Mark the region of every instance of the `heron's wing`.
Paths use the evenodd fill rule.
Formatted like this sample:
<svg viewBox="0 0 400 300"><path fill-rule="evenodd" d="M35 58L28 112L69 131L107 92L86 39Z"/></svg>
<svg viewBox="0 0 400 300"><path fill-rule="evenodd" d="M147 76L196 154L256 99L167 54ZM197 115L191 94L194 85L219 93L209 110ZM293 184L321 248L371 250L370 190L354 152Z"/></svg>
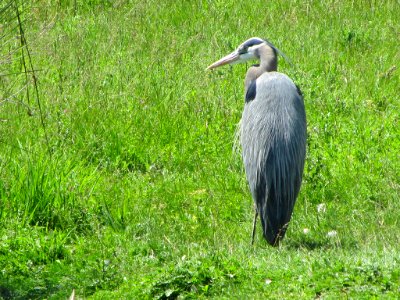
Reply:
<svg viewBox="0 0 400 300"><path fill-rule="evenodd" d="M306 134L306 121L303 101L292 81L285 75L278 73L267 73L257 79L257 91L255 99L246 103L241 122L241 136L242 152L247 179L263 225L264 235L270 244L274 244L284 235L287 225L290 220L296 198L300 188L305 156Z"/></svg>

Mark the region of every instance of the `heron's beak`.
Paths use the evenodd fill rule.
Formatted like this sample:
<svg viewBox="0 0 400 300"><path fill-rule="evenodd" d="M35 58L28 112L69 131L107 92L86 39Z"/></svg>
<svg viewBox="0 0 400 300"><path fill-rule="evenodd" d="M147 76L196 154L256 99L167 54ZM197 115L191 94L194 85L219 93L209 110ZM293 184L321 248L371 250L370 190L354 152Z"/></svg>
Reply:
<svg viewBox="0 0 400 300"><path fill-rule="evenodd" d="M239 60L240 58L240 57L237 51L235 51L230 54L224 57L207 67L207 70L209 70L228 64L230 64Z"/></svg>

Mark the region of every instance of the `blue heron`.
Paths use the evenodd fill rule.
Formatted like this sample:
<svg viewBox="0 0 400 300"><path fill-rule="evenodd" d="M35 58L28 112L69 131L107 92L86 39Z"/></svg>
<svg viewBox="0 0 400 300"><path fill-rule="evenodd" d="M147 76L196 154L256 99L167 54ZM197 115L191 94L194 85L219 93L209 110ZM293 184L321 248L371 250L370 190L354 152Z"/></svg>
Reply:
<svg viewBox="0 0 400 300"><path fill-rule="evenodd" d="M270 245L277 246L284 236L291 217L296 199L300 189L304 167L306 148L306 116L302 94L300 90L287 75L277 72L278 54L284 55L269 41L254 37L242 43L235 51L210 65L207 69L213 69L228 64L244 62L250 59L258 59L260 63L249 68L245 78L245 100L244 109L240 123L240 140L242 148L242 154L246 175L252 196L255 203L255 212L252 235L252 245L254 240L257 217L260 216L264 237Z"/></svg>

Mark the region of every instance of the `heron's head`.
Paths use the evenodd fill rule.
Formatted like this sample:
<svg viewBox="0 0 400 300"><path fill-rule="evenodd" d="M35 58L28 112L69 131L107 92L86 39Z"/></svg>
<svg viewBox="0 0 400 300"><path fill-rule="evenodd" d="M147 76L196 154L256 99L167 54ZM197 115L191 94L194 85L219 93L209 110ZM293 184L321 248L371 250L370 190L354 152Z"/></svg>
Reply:
<svg viewBox="0 0 400 300"><path fill-rule="evenodd" d="M238 63L245 62L251 59L260 59L258 51L259 47L268 46L275 49L270 43L258 37L254 37L247 40L240 45L236 50L207 67L207 69L212 69L228 64L234 64Z"/></svg>

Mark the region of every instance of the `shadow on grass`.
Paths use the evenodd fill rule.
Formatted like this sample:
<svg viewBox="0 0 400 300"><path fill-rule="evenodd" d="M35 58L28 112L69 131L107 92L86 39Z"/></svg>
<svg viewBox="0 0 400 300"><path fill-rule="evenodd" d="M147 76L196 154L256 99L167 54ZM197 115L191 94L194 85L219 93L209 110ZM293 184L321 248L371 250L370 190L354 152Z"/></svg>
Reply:
<svg viewBox="0 0 400 300"><path fill-rule="evenodd" d="M8 288L2 285L0 285L0 299L6 299L6 300L14 298L12 296L12 291Z"/></svg>
<svg viewBox="0 0 400 300"><path fill-rule="evenodd" d="M48 290L44 288L43 289L39 288L35 288L28 291L23 292L20 290L24 288L23 286L15 287L4 285L0 283L0 299L8 300L15 299L41 299L45 298L49 296Z"/></svg>
<svg viewBox="0 0 400 300"><path fill-rule="evenodd" d="M316 239L306 238L308 239L291 240L286 242L285 246L289 249L297 249L316 250L320 250L341 249L352 249L357 248L357 245L355 241L334 241L326 239Z"/></svg>
<svg viewBox="0 0 400 300"><path fill-rule="evenodd" d="M295 241L291 241L285 245L289 249L305 249L309 250L326 249L332 248L337 246L332 244L332 243L327 242L318 240L299 240Z"/></svg>

